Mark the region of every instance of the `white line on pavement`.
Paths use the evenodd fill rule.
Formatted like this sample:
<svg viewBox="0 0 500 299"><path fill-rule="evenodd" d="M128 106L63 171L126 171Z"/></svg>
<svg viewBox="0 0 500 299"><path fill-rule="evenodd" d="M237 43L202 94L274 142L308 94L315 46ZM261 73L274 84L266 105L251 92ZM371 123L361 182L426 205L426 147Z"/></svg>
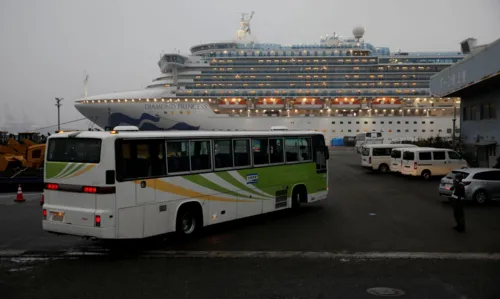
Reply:
<svg viewBox="0 0 500 299"><path fill-rule="evenodd" d="M284 251L145 251L139 256L153 258L209 258L213 259L218 258L262 258L281 259L294 258L317 259L338 259L345 260L354 259L358 260L377 259L406 259L443 260L492 260L496 261L500 260L500 253L458 253L436 252L357 252L351 253L337 252L306 252ZM0 250L0 258L9 258L22 256L37 257L46 257L51 255L50 253L44 254L36 253L38 254L24 254L27 250ZM64 257L103 256L109 255L109 252L75 251L70 250L62 254L54 254L59 258Z"/></svg>

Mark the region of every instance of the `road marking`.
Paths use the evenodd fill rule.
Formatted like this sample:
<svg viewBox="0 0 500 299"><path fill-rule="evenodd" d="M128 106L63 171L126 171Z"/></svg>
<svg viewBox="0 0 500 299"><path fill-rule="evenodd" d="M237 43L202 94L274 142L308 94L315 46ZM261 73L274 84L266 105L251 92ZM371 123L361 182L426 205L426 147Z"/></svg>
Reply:
<svg viewBox="0 0 500 299"><path fill-rule="evenodd" d="M437 260L485 260L496 261L500 260L500 253L458 253L436 252L355 252L351 253L341 252L307 252L285 251L144 251L137 256L153 258L209 258L213 259L220 258L259 258L282 259L296 258L311 259L337 259L343 261L354 259L359 260L394 259ZM29 257L33 258L40 257L48 258L49 257L66 258L90 256L103 256L114 255L110 251L95 250L83 251L71 250L63 252L30 253L28 250L0 250L0 258L10 258ZM120 252L116 255L126 255L128 252Z"/></svg>

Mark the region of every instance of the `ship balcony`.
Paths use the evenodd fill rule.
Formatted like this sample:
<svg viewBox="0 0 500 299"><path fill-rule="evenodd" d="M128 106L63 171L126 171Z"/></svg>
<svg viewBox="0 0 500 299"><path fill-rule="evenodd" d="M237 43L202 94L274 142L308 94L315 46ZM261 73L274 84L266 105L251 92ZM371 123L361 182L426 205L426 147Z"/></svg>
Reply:
<svg viewBox="0 0 500 299"><path fill-rule="evenodd" d="M377 98L371 104L373 109L398 109L403 107L403 103L401 100L392 98Z"/></svg>
<svg viewBox="0 0 500 299"><path fill-rule="evenodd" d="M359 100L350 99L346 98L342 99L341 98L337 98L333 100L332 101L330 107L332 109L360 109L361 107L361 101Z"/></svg>
<svg viewBox="0 0 500 299"><path fill-rule="evenodd" d="M324 107L324 102L318 99L310 98L304 98L302 99L297 99L294 103L294 108L297 109L304 109L308 110L313 109L323 109Z"/></svg>
<svg viewBox="0 0 500 299"><path fill-rule="evenodd" d="M223 109L244 109L248 108L248 104L246 100L238 99L225 99L220 101L219 100L218 108Z"/></svg>
<svg viewBox="0 0 500 299"><path fill-rule="evenodd" d="M259 109L280 109L284 108L285 104L283 100L274 98L271 98L267 99L259 99L255 105L256 108Z"/></svg>

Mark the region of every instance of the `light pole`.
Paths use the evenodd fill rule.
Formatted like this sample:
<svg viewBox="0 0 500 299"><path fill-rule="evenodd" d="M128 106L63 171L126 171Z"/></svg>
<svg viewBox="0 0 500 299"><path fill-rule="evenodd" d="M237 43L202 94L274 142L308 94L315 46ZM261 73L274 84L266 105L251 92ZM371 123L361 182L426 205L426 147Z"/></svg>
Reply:
<svg viewBox="0 0 500 299"><path fill-rule="evenodd" d="M56 102L55 106L57 107L58 111L58 131L60 131L60 108L62 105L60 102L64 99L62 98L56 98L58 97L55 98Z"/></svg>

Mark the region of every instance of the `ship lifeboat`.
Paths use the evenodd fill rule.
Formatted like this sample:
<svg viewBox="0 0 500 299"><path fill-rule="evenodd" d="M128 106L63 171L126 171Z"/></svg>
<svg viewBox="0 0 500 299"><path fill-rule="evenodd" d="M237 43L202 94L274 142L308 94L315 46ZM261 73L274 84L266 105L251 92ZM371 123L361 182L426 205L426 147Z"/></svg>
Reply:
<svg viewBox="0 0 500 299"><path fill-rule="evenodd" d="M233 98L229 99L223 99L219 101L218 107L221 109L242 109L247 108L247 101L242 99L236 98Z"/></svg>
<svg viewBox="0 0 500 299"><path fill-rule="evenodd" d="M301 99L296 99L294 102L294 108L299 109L322 109L324 104L322 100L313 98L303 98Z"/></svg>
<svg viewBox="0 0 500 299"><path fill-rule="evenodd" d="M331 101L331 108L334 109L359 109L361 106L361 101L353 98L336 98Z"/></svg>
<svg viewBox="0 0 500 299"><path fill-rule="evenodd" d="M285 104L283 100L282 99L272 98L265 98L263 99L259 99L256 104L256 108L261 109L280 109L284 108Z"/></svg>
<svg viewBox="0 0 500 299"><path fill-rule="evenodd" d="M390 98L376 98L372 103L372 108L375 109L394 109L403 107L403 103L400 99Z"/></svg>

